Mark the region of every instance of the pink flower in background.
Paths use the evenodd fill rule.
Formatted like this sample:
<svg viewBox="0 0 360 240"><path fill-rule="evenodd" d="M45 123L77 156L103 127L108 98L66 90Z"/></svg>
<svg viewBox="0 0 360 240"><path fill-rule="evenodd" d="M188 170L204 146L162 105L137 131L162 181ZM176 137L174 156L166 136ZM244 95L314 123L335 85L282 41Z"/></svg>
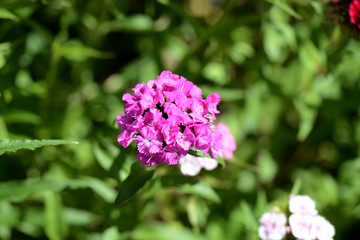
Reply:
<svg viewBox="0 0 360 240"><path fill-rule="evenodd" d="M235 139L231 133L230 130L227 125L223 123L218 123L220 124L217 124L216 128L222 135L222 139L221 141L223 146L221 152L220 151L220 156L226 159L230 159L233 158L233 153L236 149L236 143Z"/></svg>
<svg viewBox="0 0 360 240"><path fill-rule="evenodd" d="M216 158L222 149L222 134L218 131L213 129L213 122L215 119L215 114L219 113L217 106L220 101L220 96L216 93L210 94L205 100L201 96L202 92L200 88L188 81L183 77L179 76L168 71L163 71L156 80L151 80L146 84L137 84L133 89L133 94L125 93L122 98L126 103L124 106L124 113L120 113L116 118L118 125L123 131L118 137L119 144L126 148L135 139L138 151L137 158L145 165L152 166L156 164L166 163L170 165L177 164L179 159L186 156L187 152L193 147L198 150L202 150L205 154L209 154L212 158Z"/></svg>
<svg viewBox="0 0 360 240"><path fill-rule="evenodd" d="M349 7L349 11L350 21L354 24L360 29L360 0L353 0Z"/></svg>
<svg viewBox="0 0 360 240"><path fill-rule="evenodd" d="M198 157L188 154L184 157L180 158L179 163L180 167L180 171L185 175L194 176L198 175L202 168L203 168L209 171L214 169L218 166L218 162L215 160L210 158L202 157Z"/></svg>
<svg viewBox="0 0 360 240"><path fill-rule="evenodd" d="M289 209L291 213L305 214L308 215L317 215L318 212L317 211L315 207L316 205L314 201L309 197L305 195L299 195L295 196L291 195L290 197L289 204Z"/></svg>
<svg viewBox="0 0 360 240"><path fill-rule="evenodd" d="M263 214L259 221L261 225L260 226L258 230L258 234L261 239L264 240L269 240L267 239L275 240L279 240L283 238L285 236L286 232L286 222L287 222L285 214L281 213L272 212L268 212Z"/></svg>

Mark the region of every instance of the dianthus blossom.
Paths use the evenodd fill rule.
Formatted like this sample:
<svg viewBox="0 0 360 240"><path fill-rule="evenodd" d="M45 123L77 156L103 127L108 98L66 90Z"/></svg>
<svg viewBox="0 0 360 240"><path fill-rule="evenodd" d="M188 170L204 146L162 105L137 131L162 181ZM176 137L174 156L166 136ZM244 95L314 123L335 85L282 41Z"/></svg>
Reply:
<svg viewBox="0 0 360 240"><path fill-rule="evenodd" d="M145 165L152 166L156 164L166 163L169 165L178 164L179 158L185 157L191 147L203 151L204 155L209 154L211 158L216 158L222 150L222 134L213 128L213 122L216 118L215 115L219 113L217 106L220 101L220 96L216 93L211 94L205 99L202 98L202 93L201 89L183 77L179 76L168 71L163 71L156 80L151 80L146 84L142 83L136 85L133 89L133 94L125 93L122 98L126 103L124 106L124 113L120 113L116 119L118 125L123 131L118 137L119 144L126 148L129 144L135 140L139 152L136 157Z"/></svg>
<svg viewBox="0 0 360 240"><path fill-rule="evenodd" d="M215 160L211 158L202 157L198 157L188 154L184 157L180 158L179 162L180 168L181 173L185 175L194 176L198 175L202 168L203 168L209 171L214 169L218 166L218 162Z"/></svg>
<svg viewBox="0 0 360 240"><path fill-rule="evenodd" d="M360 29L360 0L353 0L349 7L349 11L350 21L354 24Z"/></svg>
<svg viewBox="0 0 360 240"><path fill-rule="evenodd" d="M220 156L226 159L230 159L233 158L233 153L236 149L236 142L234 137L231 133L230 129L229 128L226 124L222 123L218 123L220 124L217 124L216 128L222 135L222 142L223 148L221 152L220 151Z"/></svg>
<svg viewBox="0 0 360 240"><path fill-rule="evenodd" d="M281 213L272 212L268 212L263 214L259 221L261 225L260 226L258 230L259 237L263 240L279 240L283 238L285 236L286 232L286 222L287 222L285 214Z"/></svg>
<svg viewBox="0 0 360 240"><path fill-rule="evenodd" d="M260 220L261 225L258 230L259 237L262 239L282 239L286 234L286 232L291 233L296 239L309 240L332 240L335 234L335 229L333 225L327 221L324 217L319 215L315 207L315 202L309 197L305 195L299 195L295 196L291 195L289 199L289 207L290 215L288 221L290 226L285 226L286 222L286 216L282 213L278 213L272 212L263 214Z"/></svg>
<svg viewBox="0 0 360 240"><path fill-rule="evenodd" d="M310 215L315 215L318 213L315 207L316 205L315 201L312 200L309 196L303 195L299 195L295 196L291 195L289 201L289 209L291 213L296 213Z"/></svg>

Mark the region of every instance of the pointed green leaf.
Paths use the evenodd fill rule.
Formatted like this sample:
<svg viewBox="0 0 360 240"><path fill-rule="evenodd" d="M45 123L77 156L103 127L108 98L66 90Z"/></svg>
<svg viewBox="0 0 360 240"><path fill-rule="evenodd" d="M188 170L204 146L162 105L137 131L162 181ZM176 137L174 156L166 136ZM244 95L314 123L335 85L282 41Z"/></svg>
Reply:
<svg viewBox="0 0 360 240"><path fill-rule="evenodd" d="M19 19L19 17L18 17L14 14L8 10L4 8L0 7L0 19L8 19L16 21L20 20Z"/></svg>
<svg viewBox="0 0 360 240"><path fill-rule="evenodd" d="M71 140L31 140L27 139L23 140L1 139L0 139L0 155L4 154L6 152L14 152L20 149L28 149L33 150L40 147L51 145L73 144L77 144L79 143Z"/></svg>
<svg viewBox="0 0 360 240"><path fill-rule="evenodd" d="M317 109L313 107L308 105L301 100L295 100L294 104L300 115L300 122L299 131L297 137L298 141L304 141L308 136L311 132L314 126L318 111Z"/></svg>
<svg viewBox="0 0 360 240"><path fill-rule="evenodd" d="M149 180L153 177L154 171L152 170L149 171L145 169L145 167L138 161L137 161L132 165L131 170L129 175L120 186L120 188L117 197L115 201L115 205L119 205L123 203L129 199L141 189L146 183Z"/></svg>
<svg viewBox="0 0 360 240"><path fill-rule="evenodd" d="M285 1L279 0L268 0L266 1L274 4L290 15L300 20L302 19L302 16L295 12Z"/></svg>

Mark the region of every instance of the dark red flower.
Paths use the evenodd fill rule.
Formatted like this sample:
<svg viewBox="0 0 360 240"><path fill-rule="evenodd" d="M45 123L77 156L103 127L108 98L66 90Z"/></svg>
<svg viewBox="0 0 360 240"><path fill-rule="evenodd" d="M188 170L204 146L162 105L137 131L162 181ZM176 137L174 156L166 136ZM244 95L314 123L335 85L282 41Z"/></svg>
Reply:
<svg viewBox="0 0 360 240"><path fill-rule="evenodd" d="M360 0L353 0L349 7L349 11L350 21L354 24L360 29Z"/></svg>

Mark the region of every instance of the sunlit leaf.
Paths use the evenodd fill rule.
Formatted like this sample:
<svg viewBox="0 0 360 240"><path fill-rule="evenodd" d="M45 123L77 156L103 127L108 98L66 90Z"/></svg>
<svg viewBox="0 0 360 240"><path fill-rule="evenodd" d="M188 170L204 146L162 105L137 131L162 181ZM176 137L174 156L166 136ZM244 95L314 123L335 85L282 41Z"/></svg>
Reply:
<svg viewBox="0 0 360 240"><path fill-rule="evenodd" d="M28 149L33 150L40 147L53 145L72 144L77 144L79 143L74 141L68 140L32 140L28 139L24 140L1 139L0 140L0 155L4 154L6 152L14 152L20 149Z"/></svg>
<svg viewBox="0 0 360 240"><path fill-rule="evenodd" d="M10 11L4 8L0 7L0 19L8 19L16 21L19 21L19 17L14 14Z"/></svg>

